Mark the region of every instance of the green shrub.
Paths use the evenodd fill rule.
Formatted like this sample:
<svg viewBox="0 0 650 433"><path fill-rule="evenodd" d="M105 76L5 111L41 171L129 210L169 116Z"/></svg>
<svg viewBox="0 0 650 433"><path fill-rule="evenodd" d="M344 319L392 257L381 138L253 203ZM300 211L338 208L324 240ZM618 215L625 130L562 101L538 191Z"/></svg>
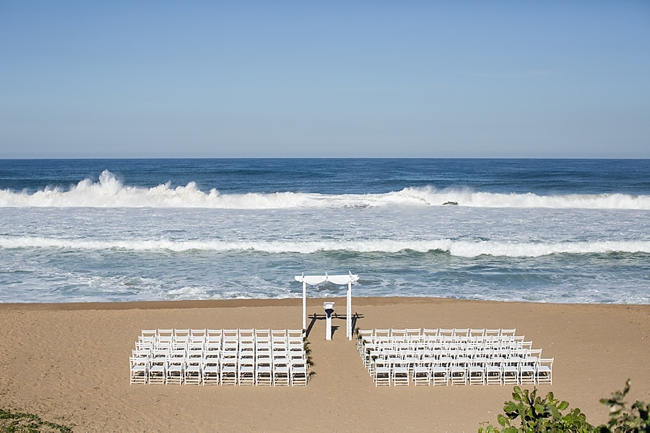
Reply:
<svg viewBox="0 0 650 433"><path fill-rule="evenodd" d="M607 424L599 426L598 433L650 433L650 422L649 418L650 404L642 401L635 401L629 409L624 400L630 388L630 380L628 379L623 390L614 392L610 398L600 400L601 403L609 407L610 418Z"/></svg>
<svg viewBox="0 0 650 433"><path fill-rule="evenodd" d="M490 425L479 428L479 433L514 433L547 432L551 433L560 432L583 433L594 433L594 427L586 421L585 415L578 409L568 410L569 403L555 399L553 393L549 392L545 398L538 397L536 389L532 391L523 390L519 387L514 387L512 395L514 401L507 401L504 405L504 415L499 414L497 419L502 431Z"/></svg>
<svg viewBox="0 0 650 433"><path fill-rule="evenodd" d="M649 418L650 404L640 401L635 401L629 409L624 400L630 389L630 382L628 378L623 391L617 391L609 398L599 401L609 407L610 418L608 423L596 427L588 423L584 414L580 409L569 409L569 403L555 398L553 393L549 392L545 398L537 397L537 390L529 391L514 386L512 396L514 401L506 401L504 405L504 414L499 414L497 420L500 427L489 425L479 428L479 433L535 433L539 432L552 433L650 433L650 423Z"/></svg>

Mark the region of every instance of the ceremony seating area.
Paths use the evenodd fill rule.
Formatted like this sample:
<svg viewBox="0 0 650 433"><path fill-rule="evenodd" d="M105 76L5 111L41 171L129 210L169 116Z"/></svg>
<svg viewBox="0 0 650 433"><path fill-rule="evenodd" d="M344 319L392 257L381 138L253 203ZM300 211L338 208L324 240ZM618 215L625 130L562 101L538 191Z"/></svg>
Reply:
<svg viewBox="0 0 650 433"><path fill-rule="evenodd" d="M264 386L281 386L308 385L308 360L306 354L302 330L236 329L158 329L156 330L143 330L136 342L130 358L130 384L137 384L253 385Z"/></svg>
<svg viewBox="0 0 650 433"><path fill-rule="evenodd" d="M541 358L542 349L532 349L532 341L526 341L524 336L518 336L515 329L428 329L387 329L359 330L357 344L360 355L376 386L407 386L412 383L416 386L465 385L551 384L553 358Z"/></svg>

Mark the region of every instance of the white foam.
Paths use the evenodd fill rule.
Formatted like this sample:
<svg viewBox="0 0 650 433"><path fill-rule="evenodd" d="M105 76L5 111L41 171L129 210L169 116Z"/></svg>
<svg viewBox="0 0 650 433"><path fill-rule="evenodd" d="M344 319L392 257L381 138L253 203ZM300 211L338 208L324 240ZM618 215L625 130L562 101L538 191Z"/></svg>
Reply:
<svg viewBox="0 0 650 433"><path fill-rule="evenodd" d="M411 188L380 194L328 194L285 192L234 194L221 194L216 188L206 192L200 190L194 181L184 186L173 187L168 183L149 188L124 185L111 172L104 170L97 181L86 179L68 189L54 188L49 187L32 193L12 191L8 189L0 190L0 207L98 207L103 208L118 207L245 209L275 209L345 207L412 206L439 206L446 202L457 202L460 206L479 207L536 208L637 209L650 211L650 195L606 194L575 194L542 196L531 193L499 193L479 192L466 189L437 189L433 187Z"/></svg>
<svg viewBox="0 0 650 433"><path fill-rule="evenodd" d="M171 289L166 292L166 297L173 299L209 299L208 289L206 287L188 286L184 286L176 289Z"/></svg>
<svg viewBox="0 0 650 433"><path fill-rule="evenodd" d="M0 237L0 248L8 249L17 248L56 248L76 250L105 250L112 249L132 251L156 251L164 250L176 252L193 251L243 251L247 250L270 253L292 253L307 254L323 251L336 251L341 250L364 253L369 252L393 253L408 250L420 252L438 251L447 252L451 255L462 257L475 257L483 255L511 257L536 257L554 254L583 254L619 252L624 253L650 253L650 241L603 241L581 242L514 242L492 241L459 241L447 239L411 241L399 240L317 241L298 242L294 241L232 241L212 240L190 241L158 240L89 240L31 237Z"/></svg>

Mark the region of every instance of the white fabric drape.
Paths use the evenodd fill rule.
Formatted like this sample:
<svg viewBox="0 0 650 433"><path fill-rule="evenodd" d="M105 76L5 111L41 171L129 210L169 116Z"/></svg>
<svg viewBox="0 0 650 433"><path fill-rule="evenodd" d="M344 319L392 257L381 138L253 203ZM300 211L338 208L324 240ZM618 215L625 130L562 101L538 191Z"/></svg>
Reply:
<svg viewBox="0 0 650 433"><path fill-rule="evenodd" d="M306 276L295 276L295 280L300 282L304 282L309 285L316 285L321 284L325 282L330 282L336 285L346 285L358 281L358 275L353 275L349 274L347 275L328 275Z"/></svg>

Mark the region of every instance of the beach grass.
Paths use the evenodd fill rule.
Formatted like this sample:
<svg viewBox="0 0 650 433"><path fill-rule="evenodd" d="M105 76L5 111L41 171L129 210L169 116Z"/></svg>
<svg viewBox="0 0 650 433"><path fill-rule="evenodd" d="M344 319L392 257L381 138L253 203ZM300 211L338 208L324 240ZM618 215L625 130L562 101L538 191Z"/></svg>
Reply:
<svg viewBox="0 0 650 433"><path fill-rule="evenodd" d="M0 433L55 433L53 432L68 433L73 431L71 427L55 423L41 419L38 415L32 413L20 412L14 412L10 410L0 408Z"/></svg>

